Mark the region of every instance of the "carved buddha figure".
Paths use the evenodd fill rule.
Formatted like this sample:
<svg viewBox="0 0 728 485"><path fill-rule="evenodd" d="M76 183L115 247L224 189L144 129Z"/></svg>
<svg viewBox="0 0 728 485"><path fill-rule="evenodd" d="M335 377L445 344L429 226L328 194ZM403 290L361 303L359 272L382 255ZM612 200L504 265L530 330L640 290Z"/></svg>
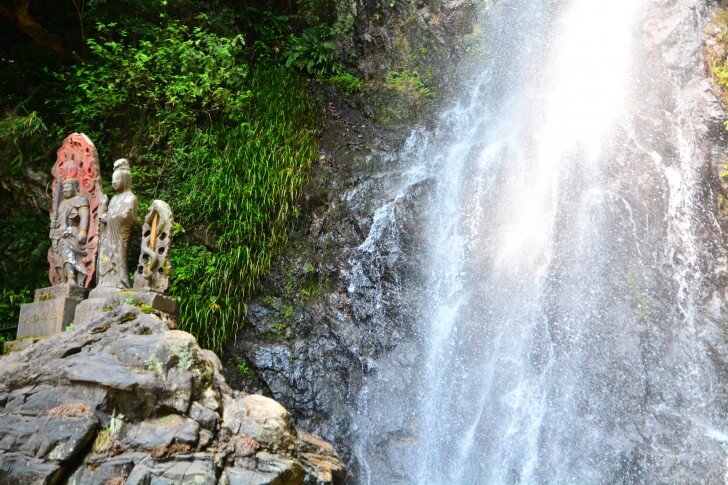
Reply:
<svg viewBox="0 0 728 485"><path fill-rule="evenodd" d="M61 283L70 283L79 286L83 286L88 273L87 269L84 265L83 258L86 253L86 246L89 223L89 202L87 198L78 194L80 182L76 179L65 179L62 186L62 196L59 201L55 217L51 222L50 234L51 244L51 250L53 255L54 269Z"/></svg>
<svg viewBox="0 0 728 485"><path fill-rule="evenodd" d="M116 193L109 202L105 195L102 201L100 220L101 224L101 234L97 286L125 289L131 287L127 264L128 239L132 232L137 216L137 200L131 189L131 183L132 179L128 161L124 158L114 162L114 171L112 177L112 187Z"/></svg>

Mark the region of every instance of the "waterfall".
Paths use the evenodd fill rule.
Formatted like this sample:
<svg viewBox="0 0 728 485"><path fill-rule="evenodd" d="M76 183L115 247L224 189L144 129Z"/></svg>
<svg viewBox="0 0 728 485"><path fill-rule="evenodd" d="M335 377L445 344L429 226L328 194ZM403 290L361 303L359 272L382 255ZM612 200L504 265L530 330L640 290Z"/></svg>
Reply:
<svg viewBox="0 0 728 485"><path fill-rule="evenodd" d="M728 409L725 304L726 256L708 167L718 162L708 137L710 96L699 50L709 6L698 0L497 0L483 3L484 56L470 66L461 99L440 116L433 131L418 130L400 156L412 159L398 198L417 182L434 181L427 216L417 353L409 382L375 375L365 387L357 421L360 432L357 454L364 483L497 483L712 482L728 478ZM389 219L374 226L396 225L395 200L378 215ZM396 359L397 349L383 359Z"/></svg>

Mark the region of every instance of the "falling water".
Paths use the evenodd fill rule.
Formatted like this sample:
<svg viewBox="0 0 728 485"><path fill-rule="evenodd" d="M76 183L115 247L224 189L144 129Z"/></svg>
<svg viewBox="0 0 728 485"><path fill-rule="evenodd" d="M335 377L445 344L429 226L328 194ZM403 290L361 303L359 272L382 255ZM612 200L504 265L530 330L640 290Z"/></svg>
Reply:
<svg viewBox="0 0 728 485"><path fill-rule="evenodd" d="M401 191L424 179L436 182L430 204L423 297L419 364L406 390L400 380L364 387L365 401L403 399L371 418L368 405L360 407L358 456L364 482L447 483L561 483L721 481L728 468L725 312L725 255L707 168L715 157L706 146L707 85L700 56L700 37L709 7L699 0L503 0L483 3L486 53L460 102L441 116L435 132L416 131L402 156L413 158L412 169ZM375 438L376 420L401 420L395 439ZM374 228L394 222L396 201L379 211ZM371 252L379 232L374 231L363 248ZM407 410L398 418L386 414L398 406Z"/></svg>

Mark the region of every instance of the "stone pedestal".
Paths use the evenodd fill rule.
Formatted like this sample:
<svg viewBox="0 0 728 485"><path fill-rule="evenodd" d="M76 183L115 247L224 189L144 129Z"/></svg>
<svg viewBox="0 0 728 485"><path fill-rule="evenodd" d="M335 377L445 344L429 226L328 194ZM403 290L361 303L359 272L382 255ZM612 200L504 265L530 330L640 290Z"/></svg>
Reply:
<svg viewBox="0 0 728 485"><path fill-rule="evenodd" d="M88 295L87 289L70 284L61 284L36 290L33 302L21 306L17 338L49 336L62 332L74 319L76 308Z"/></svg>
<svg viewBox="0 0 728 485"><path fill-rule="evenodd" d="M120 290L113 288L98 287L91 290L89 294L89 298L80 303L76 308L74 321L79 324L84 324L103 315L115 306L119 304L119 296Z"/></svg>
<svg viewBox="0 0 728 485"><path fill-rule="evenodd" d="M120 305L125 304L136 306L149 313L153 311L161 312L176 316L178 309L178 302L164 295L151 291L120 290L115 288L99 287L91 290L88 300L81 302L76 309L74 321L80 325L102 316L112 309Z"/></svg>

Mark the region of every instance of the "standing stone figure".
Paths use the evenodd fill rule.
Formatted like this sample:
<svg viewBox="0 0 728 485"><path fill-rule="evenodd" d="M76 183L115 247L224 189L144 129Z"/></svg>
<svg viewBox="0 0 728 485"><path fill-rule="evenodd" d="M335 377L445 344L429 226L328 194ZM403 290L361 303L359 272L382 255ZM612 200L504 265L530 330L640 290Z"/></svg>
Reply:
<svg viewBox="0 0 728 485"><path fill-rule="evenodd" d="M57 158L52 170L54 179L52 188L53 194L51 210L51 247L47 253L50 266L49 276L52 286L67 282L86 288L90 287L95 274L98 237L98 209L102 192L100 184L98 158L95 146L85 134L73 133L66 138L57 152ZM69 237L62 236L69 227L69 231L77 233L76 242L72 244ZM69 278L69 267L73 267L73 278ZM68 180L75 180L72 185L65 186ZM84 233L85 241L81 242L79 236Z"/></svg>
<svg viewBox="0 0 728 485"><path fill-rule="evenodd" d="M160 200L154 200L144 220L142 235L141 253L134 282L134 289L143 290L149 290L159 293L163 293L168 289L171 272L171 265L169 261L169 250L171 245L173 222L172 210L168 204Z"/></svg>
<svg viewBox="0 0 728 485"><path fill-rule="evenodd" d="M89 272L84 264L83 259L87 253L86 248L90 218L89 203L87 198L78 194L80 182L76 179L68 179L62 182L62 198L58 206L50 227L51 250L53 254L54 270L61 283L69 283L83 287Z"/></svg>
<svg viewBox="0 0 728 485"><path fill-rule="evenodd" d="M127 258L128 240L137 217L137 200L131 189L132 178L128 160L119 158L114 164L114 171L112 177L112 187L116 192L109 203L107 196L103 196L100 211L101 233L99 247L98 282L96 286L126 289L131 287L127 266Z"/></svg>

